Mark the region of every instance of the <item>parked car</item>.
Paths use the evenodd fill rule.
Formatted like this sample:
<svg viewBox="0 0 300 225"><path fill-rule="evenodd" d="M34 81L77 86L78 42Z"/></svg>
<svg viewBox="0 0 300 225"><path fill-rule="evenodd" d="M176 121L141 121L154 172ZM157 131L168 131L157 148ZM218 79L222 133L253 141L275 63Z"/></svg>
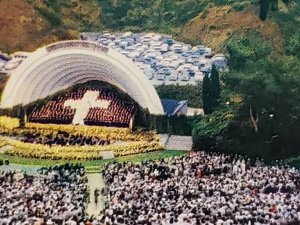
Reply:
<svg viewBox="0 0 300 225"><path fill-rule="evenodd" d="M158 74L156 77L156 79L160 81L164 81L165 79L165 75L161 74Z"/></svg>

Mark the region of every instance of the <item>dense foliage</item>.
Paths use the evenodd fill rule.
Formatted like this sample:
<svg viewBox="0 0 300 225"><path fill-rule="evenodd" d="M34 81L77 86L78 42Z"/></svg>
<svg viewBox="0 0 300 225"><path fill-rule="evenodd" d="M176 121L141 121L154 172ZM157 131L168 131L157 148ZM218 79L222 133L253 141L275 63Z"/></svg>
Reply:
<svg viewBox="0 0 300 225"><path fill-rule="evenodd" d="M12 130L19 127L20 126L19 119L15 118L13 118L5 116L0 116L0 129Z"/></svg>
<svg viewBox="0 0 300 225"><path fill-rule="evenodd" d="M209 114L213 112L219 104L221 90L220 87L219 73L215 65L214 66L213 64L212 69L210 74L206 73L203 80L202 87L202 91L203 107L204 113Z"/></svg>
<svg viewBox="0 0 300 225"><path fill-rule="evenodd" d="M268 11L269 10L270 2L269 0L261 0L261 6L260 13L260 17L262 20L266 20Z"/></svg>
<svg viewBox="0 0 300 225"><path fill-rule="evenodd" d="M225 109L221 106L214 114L201 120L194 129L194 136L196 147L208 147L225 151L246 153L255 156L262 156L268 158L279 158L299 155L298 147L300 143L300 75L299 71L300 63L295 52L289 51L289 55L279 54L270 48L270 47L260 36L250 33L243 37L237 37L231 40L227 47L230 58L231 71L222 76L224 84L223 88L229 90L242 96L242 100L234 110ZM233 115L229 120L223 120L224 116L229 113ZM229 99L223 96L222 100L223 104ZM286 46L287 50L293 41L289 41ZM210 129L215 132L209 133ZM292 35L291 40L296 37Z"/></svg>
<svg viewBox="0 0 300 225"><path fill-rule="evenodd" d="M102 153L108 151L112 151L115 156L122 156L143 153L154 151L162 150L161 146L158 142L134 141L125 143L121 145L94 146L52 146L52 147L40 144L23 143L15 140L7 139L7 144L14 147L5 151L5 154L16 156L34 158L41 159L64 160L98 160L102 158Z"/></svg>
<svg viewBox="0 0 300 225"><path fill-rule="evenodd" d="M0 119L0 132L6 135L21 136L24 134L38 134L43 138L63 132L70 133L84 137L91 137L91 136L107 140L115 140L119 142L108 145L85 145L81 146L77 145L68 145L64 146L56 145L50 146L50 145L31 143L26 143L9 138L0 138L0 146L8 145L13 146L4 153L13 156L25 157L41 159L64 160L97 160L102 158L102 153L106 151L112 151L115 156L121 156L148 152L162 150L158 136L153 132L140 131L136 132L131 132L129 129L123 128L103 127L95 126L87 128L86 126L60 125L48 124L26 123L24 127L19 127L19 119L1 116Z"/></svg>
<svg viewBox="0 0 300 225"><path fill-rule="evenodd" d="M194 108L201 108L202 106L202 86L200 83L196 86L190 85L181 86L177 85L165 85L157 86L156 89L160 98L163 99L169 99L184 100L188 100L188 106Z"/></svg>
<svg viewBox="0 0 300 225"><path fill-rule="evenodd" d="M169 29L176 26L177 27L184 24L194 17L206 7L209 3L209 1L197 0L176 1L172 0L151 0L147 1L131 0L130 1L126 0L98 0L102 8L101 20L104 24L105 27L112 29L131 29L140 31L149 30L156 30L158 29L166 31L170 31Z"/></svg>

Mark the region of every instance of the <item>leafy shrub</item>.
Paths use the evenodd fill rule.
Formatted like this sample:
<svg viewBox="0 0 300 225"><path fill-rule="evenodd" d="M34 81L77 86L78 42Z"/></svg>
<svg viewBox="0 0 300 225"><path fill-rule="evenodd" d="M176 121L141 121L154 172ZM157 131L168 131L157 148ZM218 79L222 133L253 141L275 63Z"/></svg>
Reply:
<svg viewBox="0 0 300 225"><path fill-rule="evenodd" d="M15 148L6 151L5 154L16 156L34 158L44 159L61 160L97 160L102 158L102 151L112 151L115 156L122 156L136 154L141 153L145 153L153 151L162 150L162 148L158 142L152 142L142 141L130 142L119 145L95 146L54 146L50 147L45 145L40 144L36 144L24 143L19 141L7 139L7 143Z"/></svg>
<svg viewBox="0 0 300 225"><path fill-rule="evenodd" d="M156 87L156 90L158 94L161 99L171 99L184 100L188 100L188 103L189 107L200 108L202 107L202 86L203 85L199 84L197 86L189 85L182 86L176 85L163 85Z"/></svg>
<svg viewBox="0 0 300 225"><path fill-rule="evenodd" d="M294 56L300 57L300 33L299 29L297 33L296 33L289 39L287 49L289 54L296 55Z"/></svg>
<svg viewBox="0 0 300 225"><path fill-rule="evenodd" d="M0 116L0 127L9 131L13 131L12 130L19 127L20 126L20 122L18 118L13 118L5 116Z"/></svg>
<svg viewBox="0 0 300 225"><path fill-rule="evenodd" d="M61 21L61 20L59 16L55 11L50 8L40 7L36 7L35 9L44 17L50 22L52 26L60 26L62 24Z"/></svg>
<svg viewBox="0 0 300 225"><path fill-rule="evenodd" d="M132 133L129 128L115 128L111 127L89 126L82 126L66 125L46 124L30 123L26 123L24 129L20 129L15 132L24 133L28 132L33 133L38 132L45 136L51 133L55 134L59 131L64 131L68 133L89 136L93 136L97 137L101 139L110 140L133 141L149 141L158 140L158 136L153 132L143 132L137 131Z"/></svg>

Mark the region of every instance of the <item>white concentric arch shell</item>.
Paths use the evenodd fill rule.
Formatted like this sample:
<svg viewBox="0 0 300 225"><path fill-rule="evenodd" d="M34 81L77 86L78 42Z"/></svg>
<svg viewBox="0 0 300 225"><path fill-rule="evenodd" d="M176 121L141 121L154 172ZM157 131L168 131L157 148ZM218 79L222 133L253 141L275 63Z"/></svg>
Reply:
<svg viewBox="0 0 300 225"><path fill-rule="evenodd" d="M163 114L163 108L157 92L144 73L130 60L117 51L98 44L93 42L83 41L64 41L55 43L38 49L27 58L21 64L11 75L3 93L0 108L9 108L20 104L25 105L32 102L46 97L76 84L83 83L92 80L97 80L107 82L115 86L125 92L142 107L149 110L150 114Z"/></svg>

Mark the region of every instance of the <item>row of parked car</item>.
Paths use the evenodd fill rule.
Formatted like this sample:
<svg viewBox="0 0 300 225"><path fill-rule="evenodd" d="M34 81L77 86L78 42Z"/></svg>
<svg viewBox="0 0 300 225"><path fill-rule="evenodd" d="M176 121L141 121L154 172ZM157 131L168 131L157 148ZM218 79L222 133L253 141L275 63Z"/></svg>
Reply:
<svg viewBox="0 0 300 225"><path fill-rule="evenodd" d="M94 41L106 46L117 49L121 53L134 61L140 69L141 68L154 85L169 84L178 84L182 85L191 84L195 85L203 79L205 71L209 73L214 63L219 70L227 70L227 60L224 54L213 54L211 49L203 45L193 46L173 40L171 36L152 33L133 33L129 32L112 34L107 32L105 33L85 33L81 35L82 39Z"/></svg>
<svg viewBox="0 0 300 225"><path fill-rule="evenodd" d="M8 74L13 70L17 68L21 63L22 61L28 57L30 53L26 52L16 52L9 56L8 54L0 52L0 73L7 74Z"/></svg>

